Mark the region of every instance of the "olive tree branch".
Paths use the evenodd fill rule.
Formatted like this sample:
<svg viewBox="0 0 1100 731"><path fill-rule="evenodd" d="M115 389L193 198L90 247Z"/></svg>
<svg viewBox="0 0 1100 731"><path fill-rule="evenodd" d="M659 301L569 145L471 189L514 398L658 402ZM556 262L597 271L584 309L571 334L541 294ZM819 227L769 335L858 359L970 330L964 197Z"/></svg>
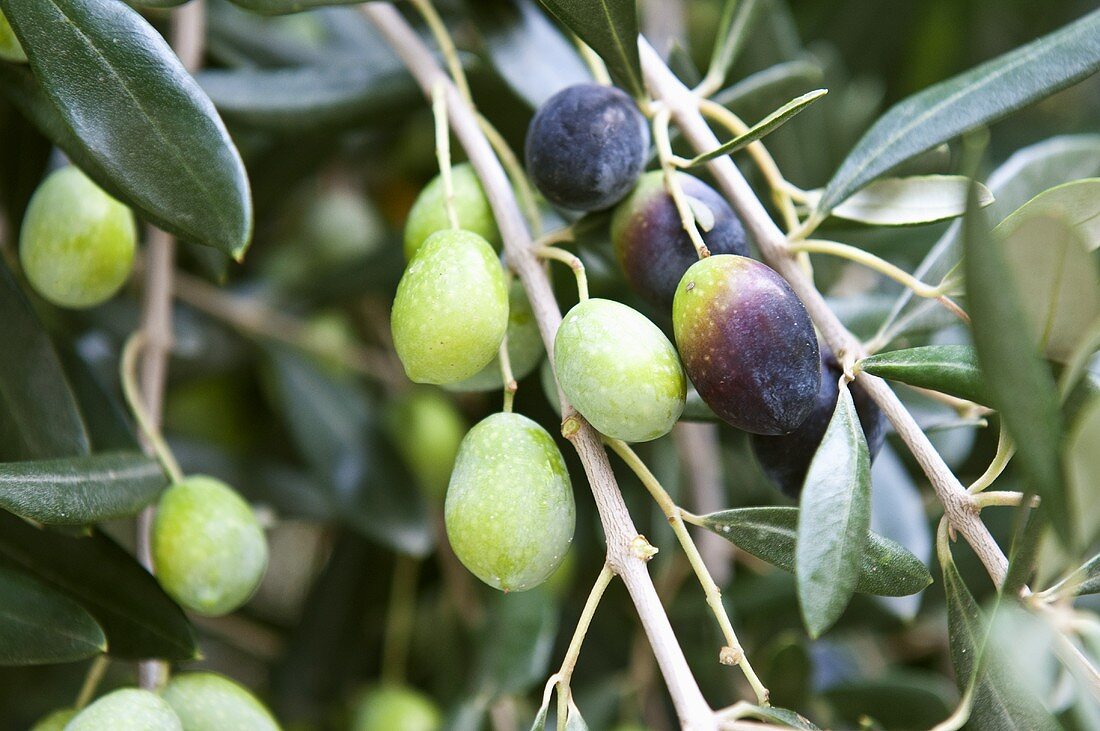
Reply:
<svg viewBox="0 0 1100 731"><path fill-rule="evenodd" d="M638 533L624 502L598 434L579 417L563 397L564 432L575 447L586 472L600 516L607 543L607 565L621 577L635 605L683 726L696 730L716 729L716 720L696 682L647 571L645 554L637 548ZM501 232L508 261L524 285L548 353L552 356L555 334L563 318L546 274L532 250L531 238L506 174L478 124L477 116L437 64L430 50L390 3L374 2L360 6L411 72L427 95L437 81L445 81L452 128L481 180Z"/></svg>
<svg viewBox="0 0 1100 731"><path fill-rule="evenodd" d="M862 355L862 345L841 323L789 248L787 238L774 222L728 155L708 162L708 166L719 186L756 242L766 262L785 278L803 302L825 341L843 362ZM971 495L965 490L898 397L883 380L860 372L858 381L882 410L927 475L952 525L970 544L997 586L1002 584L1007 572L1007 558L980 518ZM643 73L654 97L667 105L686 139L701 153L718 147L719 142L699 111L699 100L672 73L649 44L643 38L640 42Z"/></svg>

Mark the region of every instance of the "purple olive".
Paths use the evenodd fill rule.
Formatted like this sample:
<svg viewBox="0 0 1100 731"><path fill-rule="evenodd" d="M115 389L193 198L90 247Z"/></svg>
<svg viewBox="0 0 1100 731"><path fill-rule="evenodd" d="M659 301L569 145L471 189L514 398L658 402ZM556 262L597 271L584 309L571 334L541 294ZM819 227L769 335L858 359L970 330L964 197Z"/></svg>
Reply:
<svg viewBox="0 0 1100 731"><path fill-rule="evenodd" d="M812 411L802 424L790 434L775 436L752 435L751 443L758 462L767 476L785 494L796 500L800 495L810 463L823 437L835 409L839 394L839 381L842 371L832 352L822 344L820 362L821 382ZM864 389L854 381L849 387L868 447L871 460L875 459L884 442L885 422L882 412Z"/></svg>
<svg viewBox="0 0 1100 731"><path fill-rule="evenodd" d="M820 385L819 351L816 335L804 305L783 278L763 263L737 255L714 255L698 261L687 270L676 291L673 307L673 329L685 370L703 400L721 418L735 427L757 434L783 435L795 430L812 411Z"/></svg>
<svg viewBox="0 0 1100 731"><path fill-rule="evenodd" d="M665 187L664 174L660 171L652 171L643 175L633 192L616 207L611 223L611 236L618 261L632 288L650 303L666 309L672 305L677 285L686 271L698 258L694 245L683 227L676 207ZM683 192L709 208L715 220L709 231L701 231L703 240L712 254L736 254L748 257L749 251L745 231L740 220L722 196L712 188L695 177L682 173L676 173Z"/></svg>

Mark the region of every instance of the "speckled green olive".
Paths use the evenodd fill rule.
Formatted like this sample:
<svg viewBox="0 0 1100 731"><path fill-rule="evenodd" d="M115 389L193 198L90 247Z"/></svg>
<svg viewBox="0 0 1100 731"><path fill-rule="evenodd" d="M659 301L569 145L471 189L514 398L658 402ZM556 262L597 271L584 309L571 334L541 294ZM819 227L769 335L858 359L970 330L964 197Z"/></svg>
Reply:
<svg viewBox="0 0 1100 731"><path fill-rule="evenodd" d="M446 529L453 551L466 567L484 582L503 591L523 591L544 582L562 562L573 536L575 525L575 503L564 459L550 434L531 419L515 413L496 413L479 422L463 439L447 493L445 508Z"/></svg>
<svg viewBox="0 0 1100 731"><path fill-rule="evenodd" d="M394 346L409 378L415 382L441 384L455 383L476 374L490 362L497 353L508 326L508 292L502 268L490 245L480 236L468 231L448 229L431 235L413 257L399 283L393 305L391 323Z"/></svg>
<svg viewBox="0 0 1100 731"><path fill-rule="evenodd" d="M356 702L353 709L352 731L438 731L442 726L442 715L434 702L422 693L411 688L395 685L386 685L364 692Z"/></svg>
<svg viewBox="0 0 1100 731"><path fill-rule="evenodd" d="M26 62L27 58L6 17L0 11L0 60L15 62Z"/></svg>
<svg viewBox="0 0 1100 731"><path fill-rule="evenodd" d="M540 331L522 283L514 278L509 288L509 315L507 331L508 349L513 376L518 380L528 376L542 360L544 349ZM478 373L457 383L447 385L445 389L456 392L489 391L503 389L503 380L498 357L494 357L492 361Z"/></svg>
<svg viewBox="0 0 1100 731"><path fill-rule="evenodd" d="M31 729L31 731L63 731L70 720L76 716L77 712L75 709L60 709L54 711L38 721Z"/></svg>
<svg viewBox="0 0 1100 731"><path fill-rule="evenodd" d="M26 275L36 292L54 304L75 308L91 307L106 301L122 287L132 270L136 237L135 223L130 209L108 195L73 165L51 173L36 190L27 208L20 235L20 257Z"/></svg>
<svg viewBox="0 0 1100 731"><path fill-rule="evenodd" d="M469 163L452 166L451 174L455 208L460 228L478 234L499 251L501 238L491 209L475 171ZM409 261L427 238L437 232L449 229L450 225L445 207L442 176L437 175L420 193L409 212L404 233L404 252Z"/></svg>
<svg viewBox="0 0 1100 731"><path fill-rule="evenodd" d="M248 690L224 676L206 672L194 672L175 675L161 693L161 697L171 706L182 723L183 731L279 731L279 725L269 712Z"/></svg>
<svg viewBox="0 0 1100 731"><path fill-rule="evenodd" d="M216 479L204 476L190 476L167 489L160 498L153 528L152 549L157 578L165 590L180 604L200 614L218 616L233 611L249 599L261 581L267 565L268 553L265 536L249 504L228 486Z"/></svg>
<svg viewBox="0 0 1100 731"><path fill-rule="evenodd" d="M395 445L423 491L431 497L442 498L446 490L461 441L468 425L451 400L435 389L419 388L401 395L392 403L386 414L386 423Z"/></svg>
<svg viewBox="0 0 1100 731"><path fill-rule="evenodd" d="M649 441L668 433L683 411L686 392L686 378L675 348L658 327L632 308L612 300L590 299L575 305L566 315L555 337L555 361L557 377L566 396L579 413L597 430L610 437L630 442Z"/></svg>
<svg viewBox="0 0 1100 731"><path fill-rule="evenodd" d="M167 702L152 692L134 688L128 688L115 691L99 699L84 709L68 723L64 731L184 731L180 720Z"/></svg>

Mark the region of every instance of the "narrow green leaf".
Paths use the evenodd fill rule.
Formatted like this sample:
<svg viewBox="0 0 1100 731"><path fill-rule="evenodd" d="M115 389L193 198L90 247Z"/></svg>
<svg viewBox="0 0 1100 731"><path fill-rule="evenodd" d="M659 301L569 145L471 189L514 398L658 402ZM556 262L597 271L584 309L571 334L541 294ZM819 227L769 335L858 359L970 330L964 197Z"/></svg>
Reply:
<svg viewBox="0 0 1100 731"><path fill-rule="evenodd" d="M748 31L755 19L758 4L756 0L726 0L718 29L718 33L707 72L708 76L725 79L747 37Z"/></svg>
<svg viewBox="0 0 1100 731"><path fill-rule="evenodd" d="M54 460L6 463L0 464L0 508L41 523L63 525L84 525L133 515L152 502L169 483L158 462L138 453L107 453L103 454Z"/></svg>
<svg viewBox="0 0 1100 731"><path fill-rule="evenodd" d="M770 114L743 134L732 139L715 149L697 156L688 162L687 167L696 167L716 158L732 153L743 148L777 129L828 93L828 89L818 89L795 98Z"/></svg>
<svg viewBox="0 0 1100 731"><path fill-rule="evenodd" d="M591 76L575 45L561 33L532 0L479 0L467 4L479 31L484 38L487 52L494 69L517 94L536 109L551 96L567 86L591 81Z"/></svg>
<svg viewBox="0 0 1100 731"><path fill-rule="evenodd" d="M1100 532L1100 502L1096 498L1097 487L1100 483L1100 398L1093 397L1076 416L1067 438L1063 457L1064 467L1073 506L1075 523L1085 545L1091 545Z"/></svg>
<svg viewBox="0 0 1100 731"><path fill-rule="evenodd" d="M313 8L328 6L351 4L360 2L360 0L229 0L234 4L253 12L268 15L274 15L296 13Z"/></svg>
<svg viewBox="0 0 1100 731"><path fill-rule="evenodd" d="M699 524L721 536L745 551L785 571L795 573L795 554L799 509L794 507L754 507L728 510L702 516ZM856 592L886 596L905 596L921 591L933 581L929 571L919 559L902 546L873 532L868 531L859 567L859 575Z"/></svg>
<svg viewBox="0 0 1100 731"><path fill-rule="evenodd" d="M495 595L482 631L480 650L475 667L476 688L482 693L492 697L522 693L545 678L551 658L558 627L558 605L543 589L537 588L526 592Z"/></svg>
<svg viewBox="0 0 1100 731"><path fill-rule="evenodd" d="M1026 313L1032 336L1048 358L1063 362L1070 360L1089 325L1100 319L1100 273L1095 260L1070 222L1054 211L1041 211L1037 208L1030 213L1012 215L994 229L994 238L1001 243L1006 266L1012 274L1021 307Z"/></svg>
<svg viewBox="0 0 1100 731"><path fill-rule="evenodd" d="M1036 345L1025 328L1019 327L1028 317L1020 305L1012 279L1002 248L991 238L983 213L973 205L973 192L970 198L972 204L964 220L964 270L973 337L990 404L999 411L1017 447L1017 458L1030 490L1038 494L1057 534L1067 548L1075 546L1073 525L1060 462L1062 431L1058 394L1047 365L1040 359Z"/></svg>
<svg viewBox="0 0 1100 731"><path fill-rule="evenodd" d="M88 435L74 396L64 374L53 346L15 280L4 263L0 262L0 342L7 345L0 348L0 459L40 459L85 454L90 450Z"/></svg>
<svg viewBox="0 0 1100 731"><path fill-rule="evenodd" d="M916 387L929 389L985 405L988 401L985 392L976 352L972 346L964 345L920 346L919 347L875 354L859 361L856 367L870 374Z"/></svg>
<svg viewBox="0 0 1100 731"><path fill-rule="evenodd" d="M874 181L834 207L830 214L834 217L879 226L903 226L935 222L960 216L965 212L967 191L971 181L964 176L948 175L928 175L899 178L886 178ZM984 208L995 200L989 190L979 184L979 202Z"/></svg>
<svg viewBox="0 0 1100 731"><path fill-rule="evenodd" d="M598 54L603 59L616 83L623 87L636 97L642 97L645 92L641 72L638 46L638 20L635 0L540 0L543 6Z"/></svg>
<svg viewBox="0 0 1100 731"><path fill-rule="evenodd" d="M858 584L860 565L870 521L870 460L865 438L846 382L842 380L836 409L809 467L800 501L795 567L799 598L804 622L811 637L817 638L841 616Z"/></svg>
<svg viewBox="0 0 1100 731"><path fill-rule="evenodd" d="M820 221L841 202L868 183L906 160L979 126L986 124L1081 80L1100 69L1100 11L1095 11L1056 31L899 102L877 121L849 154L828 184L813 215Z"/></svg>
<svg viewBox="0 0 1100 731"><path fill-rule="evenodd" d="M32 577L0 567L0 665L24 665L69 662L100 654L107 649L106 638L96 621L77 603Z"/></svg>
<svg viewBox="0 0 1100 731"><path fill-rule="evenodd" d="M774 706L753 706L744 710L745 717L758 719L766 722L770 721L791 729L798 729L802 731L818 731L819 727L812 723L807 719L796 712L788 709Z"/></svg>
<svg viewBox="0 0 1100 731"><path fill-rule="evenodd" d="M0 5L27 53L36 78L83 152L98 163L85 172L157 225L187 240L209 245L241 259L252 235L252 212L248 182L242 161L214 107L184 68L165 40L135 10L120 2L104 3L91 0L0 0Z"/></svg>
<svg viewBox="0 0 1100 731"><path fill-rule="evenodd" d="M108 639L108 650L112 656L129 659L162 658L171 661L193 660L197 651L191 628L182 611L163 591L155 579L130 554L102 534L79 538L37 528L6 512L0 510L0 566L31 575L60 590L83 606L101 626Z"/></svg>

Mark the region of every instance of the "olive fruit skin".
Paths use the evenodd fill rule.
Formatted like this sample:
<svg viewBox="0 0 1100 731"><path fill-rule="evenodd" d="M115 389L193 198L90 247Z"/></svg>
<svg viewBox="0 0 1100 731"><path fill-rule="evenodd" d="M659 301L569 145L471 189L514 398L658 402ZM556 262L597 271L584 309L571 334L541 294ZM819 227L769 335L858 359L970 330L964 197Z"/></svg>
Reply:
<svg viewBox="0 0 1100 731"><path fill-rule="evenodd" d="M789 434L776 436L752 435L749 441L760 466L772 482L787 496L796 499L800 496L809 466L833 415L839 395L839 381L842 371L832 352L822 344L820 364L821 381L814 405L810 413L800 426ZM885 421L882 412L858 382L851 382L849 387L869 450L870 460L874 460L883 445L885 434Z"/></svg>
<svg viewBox="0 0 1100 731"><path fill-rule="evenodd" d="M161 697L171 706L182 723L183 731L279 731L279 725L266 708L245 688L225 677L210 672L194 672L175 675L161 693Z"/></svg>
<svg viewBox="0 0 1100 731"><path fill-rule="evenodd" d="M14 33L9 22L2 12L0 12L0 60L21 63L27 61L27 57Z"/></svg>
<svg viewBox="0 0 1100 731"><path fill-rule="evenodd" d="M100 304L110 298L122 287L132 270L137 233L131 210L106 193L73 165L52 172L36 190L27 208L20 235L20 257L26 276L37 293L56 305L73 308L86 308Z"/></svg>
<svg viewBox="0 0 1100 731"><path fill-rule="evenodd" d="M451 176L455 210L460 228L478 234L499 251L501 245L501 237L490 205L475 171L468 162L451 167ZM404 253L407 260L411 260L415 253L428 237L437 232L451 228L446 210L442 176L438 175L426 185L417 198L407 216L404 234Z"/></svg>
<svg viewBox="0 0 1100 731"><path fill-rule="evenodd" d="M644 174L631 194L616 207L611 222L611 238L619 264L632 288L647 301L662 308L671 308L677 286L683 275L698 258L695 247L682 225L676 206L666 190L663 171L653 171ZM703 240L712 255L723 254L750 255L745 229L739 218L721 195L699 179L684 173L676 173L678 181L685 194L696 199L709 208L714 217L714 226L708 231L700 231Z"/></svg>
<svg viewBox="0 0 1100 731"><path fill-rule="evenodd" d="M432 234L416 253L400 280L392 309L391 326L395 349L410 380L421 383L444 384L455 383L476 374L490 362L497 353L508 326L508 293L503 270L491 246L479 235L466 231L450 229Z"/></svg>
<svg viewBox="0 0 1100 731"><path fill-rule="evenodd" d="M86 707L65 726L66 731L184 731L181 721L167 702L152 692L134 688L127 688L112 692Z"/></svg>
<svg viewBox="0 0 1100 731"><path fill-rule="evenodd" d="M659 328L634 309L614 301L595 298L578 303L565 316L555 338L555 363L558 380L569 401L596 430L610 437L631 442L648 441L667 434L682 414L686 393L686 377L675 348Z"/></svg>
<svg viewBox="0 0 1100 731"><path fill-rule="evenodd" d="M351 731L438 731L442 726L442 715L435 703L425 695L409 687L391 684L378 687L365 692L357 701L353 710Z"/></svg>
<svg viewBox="0 0 1100 731"><path fill-rule="evenodd" d="M537 188L552 203L567 209L589 211L606 209L618 202L630 191L645 165L650 139L646 120L628 95L616 88L588 83L570 86L555 94L540 107L528 128L525 146L526 168Z"/></svg>
<svg viewBox="0 0 1100 731"><path fill-rule="evenodd" d="M445 494L460 444L467 430L467 424L451 400L436 390L417 388L399 396L386 413L386 423L393 442L426 496L442 499Z"/></svg>
<svg viewBox="0 0 1100 731"><path fill-rule="evenodd" d="M262 579L267 566L268 552L265 536L249 504L226 484L208 476L190 476L168 488L160 498L153 527L152 550L157 579L169 595L183 606L203 615L218 616L235 610L250 598Z"/></svg>
<svg viewBox="0 0 1100 731"><path fill-rule="evenodd" d="M31 729L31 731L63 731L70 720L76 716L77 712L75 709L60 709L52 712L48 715L37 722Z"/></svg>
<svg viewBox="0 0 1100 731"><path fill-rule="evenodd" d="M487 584L506 592L527 590L545 581L561 563L571 543L575 526L575 505L569 476L562 455L550 434L530 418L514 413L496 413L476 424L463 440L447 492L445 507L445 520L448 537L455 554L470 571Z"/></svg>
<svg viewBox="0 0 1100 731"><path fill-rule="evenodd" d="M507 345L513 377L518 381L530 374L543 358L544 348L540 330L524 288L519 279L515 277L509 287L509 308L507 332ZM445 386L446 390L456 392L472 392L500 390L504 384L498 355L493 360L474 376Z"/></svg>
<svg viewBox="0 0 1100 731"><path fill-rule="evenodd" d="M797 428L812 411L820 385L819 348L813 326L802 302L779 274L760 262L736 255L716 255L700 260L689 268L678 286L673 305L673 322L675 337L686 372L702 398L718 417L738 428L757 434L787 434Z"/></svg>

